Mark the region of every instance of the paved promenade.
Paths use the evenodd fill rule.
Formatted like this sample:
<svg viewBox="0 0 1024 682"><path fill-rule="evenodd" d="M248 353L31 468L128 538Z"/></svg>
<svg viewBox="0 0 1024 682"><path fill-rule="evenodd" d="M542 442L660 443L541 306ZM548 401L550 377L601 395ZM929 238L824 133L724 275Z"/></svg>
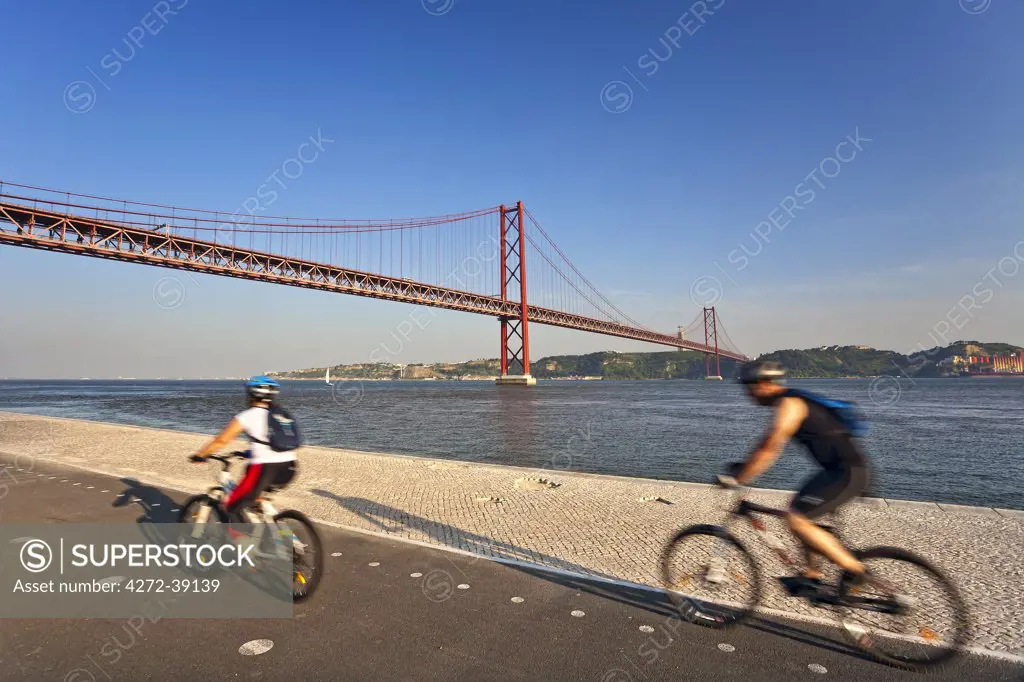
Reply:
<svg viewBox="0 0 1024 682"><path fill-rule="evenodd" d="M922 677L870 661L848 646L835 629L777 618L755 618L746 626L722 633L678 620L660 593L605 584L524 567L516 567L390 539L321 525L326 571L319 591L309 600L294 607L291 619L166 619L160 605L165 595L144 596L136 617L124 619L8 619L0 630L0 679L33 682L111 682L145 680L255 680L259 682L401 680L648 682L683 679L773 682L824 679L858 682L912 682ZM6 494L0 502L3 523L161 523L173 520L186 494L37 459L29 472L25 457L0 456ZM1024 664L976 655L962 657L928 677L929 682L1022 682Z"/></svg>
<svg viewBox="0 0 1024 682"><path fill-rule="evenodd" d="M311 447L302 449L300 476L288 495L279 496L281 506L293 506L329 523L467 551L496 559L528 562L589 576L658 586L657 558L672 532L691 523L721 521L725 502L724 493L705 485L533 470ZM948 571L961 586L973 611L975 626L971 646L1024 657L1024 512L875 499L854 505L842 517L843 535L855 545L893 544L917 551ZM206 441L207 436L0 412L0 452L54 462L189 491L208 487L216 474L213 466L188 464L184 459ZM822 618L822 613L786 596L772 581L766 581L765 607L797 616ZM784 505L786 494L759 490L753 497L764 504ZM785 575L784 569L772 555L760 556L765 575ZM547 479L556 487L548 487L536 479Z"/></svg>

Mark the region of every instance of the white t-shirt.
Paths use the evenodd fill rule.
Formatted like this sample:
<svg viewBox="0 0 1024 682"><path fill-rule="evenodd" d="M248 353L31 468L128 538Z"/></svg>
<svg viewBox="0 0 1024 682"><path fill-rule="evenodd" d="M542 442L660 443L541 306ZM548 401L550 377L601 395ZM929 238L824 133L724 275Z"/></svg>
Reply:
<svg viewBox="0 0 1024 682"><path fill-rule="evenodd" d="M297 460L296 450L285 452L276 452L267 445L263 444L269 439L268 409L259 407L252 407L240 413L235 417L242 426L251 443L252 463L257 464L285 462ZM264 442L257 442L252 439L257 439Z"/></svg>

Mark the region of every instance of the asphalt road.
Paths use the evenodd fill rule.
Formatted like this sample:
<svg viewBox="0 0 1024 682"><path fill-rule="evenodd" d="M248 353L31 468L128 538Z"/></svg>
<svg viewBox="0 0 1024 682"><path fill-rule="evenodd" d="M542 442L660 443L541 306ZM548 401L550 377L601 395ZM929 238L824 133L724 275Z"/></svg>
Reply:
<svg viewBox="0 0 1024 682"><path fill-rule="evenodd" d="M747 680L763 682L828 679L866 681L926 679L867 660L845 645L835 628L764 619L723 633L675 620L657 594L507 565L320 525L326 556L326 571L319 591L308 603L296 605L292 619L262 620L159 619L131 629L125 620L0 619L0 680L64 680L68 682L201 679L215 680L584 680L598 682L637 682L653 680ZM172 522L184 494L35 460L32 472L8 468L0 481L0 523ZM1024 681L1024 666L970 654L944 670L926 675L932 680ZM274 646L256 655L241 654L240 646L268 639Z"/></svg>

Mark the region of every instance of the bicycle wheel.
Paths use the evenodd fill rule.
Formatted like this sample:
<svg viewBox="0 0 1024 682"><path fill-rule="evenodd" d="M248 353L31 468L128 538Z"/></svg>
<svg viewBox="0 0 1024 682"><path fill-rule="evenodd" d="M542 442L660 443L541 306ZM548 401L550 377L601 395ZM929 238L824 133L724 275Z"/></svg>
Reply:
<svg viewBox="0 0 1024 682"><path fill-rule="evenodd" d="M679 532L667 545L662 555L662 579L669 599L685 619L714 628L726 628L740 623L748 617L761 599L760 571L753 558L743 545L723 527L699 524ZM701 587L708 587L707 595L700 593Z"/></svg>
<svg viewBox="0 0 1024 682"><path fill-rule="evenodd" d="M286 510L274 517L275 523L281 524L287 522L292 536L293 576L293 603L301 602L312 596L319 584L323 571L323 559L322 546L319 536L312 523L304 514L295 510Z"/></svg>
<svg viewBox="0 0 1024 682"><path fill-rule="evenodd" d="M871 656L885 663L910 670L918 670L946 663L964 649L969 633L969 613L960 593L948 577L926 560L908 551L892 547L876 547L854 553L884 586L869 584L854 586L852 576L844 572L839 581L836 611L844 631L853 642Z"/></svg>
<svg viewBox="0 0 1024 682"><path fill-rule="evenodd" d="M177 521L181 523L203 523L201 514L204 507L209 508L209 512L205 514L205 522L216 523L227 523L227 516L217 501L208 494L200 494L189 498L182 506Z"/></svg>

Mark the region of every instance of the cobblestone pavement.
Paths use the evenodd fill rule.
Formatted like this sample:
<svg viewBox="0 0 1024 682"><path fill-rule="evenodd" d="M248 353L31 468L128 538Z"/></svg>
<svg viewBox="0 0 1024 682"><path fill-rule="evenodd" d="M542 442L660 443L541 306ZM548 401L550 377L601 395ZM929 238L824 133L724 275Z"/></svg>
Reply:
<svg viewBox="0 0 1024 682"><path fill-rule="evenodd" d="M277 507L294 506L318 518L343 525L472 552L487 557L525 561L583 574L660 586L659 560L663 547L676 530L694 523L722 522L729 496L707 485L571 473L307 447L300 454L299 476L290 489L276 498ZM850 505L839 522L845 539L855 546L896 545L918 552L949 573L962 589L973 615L972 646L1024 656L1024 512L873 499ZM196 491L210 486L217 472L212 466L186 463L186 458L208 439L203 435L0 412L0 452L25 467L36 457L139 480ZM825 614L785 595L774 580L765 580L764 606L782 611L820 617ZM737 533L758 556L764 577L787 575L785 567L744 528ZM759 489L750 498L763 504L783 506L788 494ZM795 550L778 521L772 528Z"/></svg>

